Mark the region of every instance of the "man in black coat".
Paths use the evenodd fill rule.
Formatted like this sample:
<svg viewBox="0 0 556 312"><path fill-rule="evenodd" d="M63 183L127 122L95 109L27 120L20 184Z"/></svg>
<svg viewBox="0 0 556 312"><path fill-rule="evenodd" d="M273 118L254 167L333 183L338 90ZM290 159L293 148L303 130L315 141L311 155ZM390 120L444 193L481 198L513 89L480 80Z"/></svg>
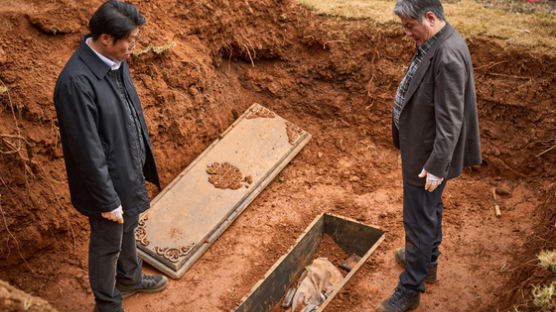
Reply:
<svg viewBox="0 0 556 312"><path fill-rule="evenodd" d="M135 229L138 224L139 214L148 209L150 204L145 179L160 187L159 180L148 132L138 95L132 82L126 61L139 37L139 27L145 24L146 20L132 4L115 1L108 1L100 6L92 17L89 24L90 34L85 35L79 47L69 60L58 78L54 92L54 102L57 113L72 203L78 211L89 217L90 226L89 265L90 284L95 297L95 311L123 311L121 299L138 292L155 292L166 288L167 280L164 276L142 274L142 261L136 255Z"/></svg>
<svg viewBox="0 0 556 312"><path fill-rule="evenodd" d="M381 311L396 312L406 311L418 307L421 292L425 290L423 282L435 282L442 237L442 194L447 180L459 176L464 166L479 165L481 161L478 121L472 63L469 51L465 41L455 29L445 21L443 8L438 0L398 0L393 12L400 18L407 36L415 40L417 50L399 86L394 100L392 122L393 144L401 150L403 185L403 217L405 233L405 248L396 249L395 256L398 263L405 268L394 294L380 305Z"/></svg>

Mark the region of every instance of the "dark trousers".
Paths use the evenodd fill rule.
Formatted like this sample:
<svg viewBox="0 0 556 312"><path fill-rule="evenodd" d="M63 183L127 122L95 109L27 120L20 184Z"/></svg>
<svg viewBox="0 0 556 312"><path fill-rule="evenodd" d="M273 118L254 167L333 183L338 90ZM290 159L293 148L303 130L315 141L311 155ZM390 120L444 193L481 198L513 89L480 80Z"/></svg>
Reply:
<svg viewBox="0 0 556 312"><path fill-rule="evenodd" d="M408 184L404 178L403 185L403 219L406 238L405 246L406 258L406 262L405 269L400 276L400 284L407 288L424 292L425 288L423 282L431 263L436 264L440 254L439 247L442 240L442 230L441 226L442 218L442 193L446 184L445 180L432 192L425 190L423 186L418 187Z"/></svg>
<svg viewBox="0 0 556 312"><path fill-rule="evenodd" d="M89 217L91 231L89 249L89 277L90 283L98 309L103 312L122 311L122 298L119 292L115 287L115 281L126 284L139 284L141 281L142 261L137 257L135 235L135 229L138 224L139 215L131 216L124 215L124 225L120 224L101 217Z"/></svg>

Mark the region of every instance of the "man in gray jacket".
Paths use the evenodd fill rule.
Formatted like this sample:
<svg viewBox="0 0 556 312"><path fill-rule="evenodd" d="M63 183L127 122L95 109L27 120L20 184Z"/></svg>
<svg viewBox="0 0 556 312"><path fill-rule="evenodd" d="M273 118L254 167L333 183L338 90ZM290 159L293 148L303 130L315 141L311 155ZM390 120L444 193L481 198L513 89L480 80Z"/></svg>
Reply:
<svg viewBox="0 0 556 312"><path fill-rule="evenodd" d="M382 311L397 312L410 310L418 306L421 292L425 290L423 282L435 282L442 235L441 223L442 217L442 194L447 180L459 176L464 166L479 165L481 160L478 120L472 64L470 54L464 39L445 19L443 8L438 0L398 0L393 12L400 18L407 36L415 40L417 50L399 86L394 100L392 122L393 144L401 150L403 185L403 218L405 233L405 247L395 250L395 259L405 269L393 295L379 305Z"/></svg>
<svg viewBox="0 0 556 312"><path fill-rule="evenodd" d="M78 211L89 217L90 228L89 263L89 274L90 284L95 297L95 311L123 311L121 299L138 292L155 292L166 288L167 280L164 276L142 274L142 263L136 252L135 231L140 214L149 208L150 203L145 183L145 179L160 187L158 176L148 132L140 102L129 72L126 61L139 37L139 27L145 24L146 20L132 4L115 1L108 1L100 6L92 17L89 24L90 34L85 35L79 47L69 60L58 78L54 92L54 102L57 114L72 203Z"/></svg>

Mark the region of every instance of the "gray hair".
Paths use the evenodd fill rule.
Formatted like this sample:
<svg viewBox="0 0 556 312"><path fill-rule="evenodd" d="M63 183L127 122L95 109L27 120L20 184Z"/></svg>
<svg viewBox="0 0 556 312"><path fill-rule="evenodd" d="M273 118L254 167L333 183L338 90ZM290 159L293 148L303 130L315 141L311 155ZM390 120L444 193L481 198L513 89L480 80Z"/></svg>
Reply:
<svg viewBox="0 0 556 312"><path fill-rule="evenodd" d="M434 13L437 18L445 22L444 10L439 0L398 0L394 8L394 12L397 16L402 17L414 19L418 19L421 24L423 22L423 18L428 11Z"/></svg>

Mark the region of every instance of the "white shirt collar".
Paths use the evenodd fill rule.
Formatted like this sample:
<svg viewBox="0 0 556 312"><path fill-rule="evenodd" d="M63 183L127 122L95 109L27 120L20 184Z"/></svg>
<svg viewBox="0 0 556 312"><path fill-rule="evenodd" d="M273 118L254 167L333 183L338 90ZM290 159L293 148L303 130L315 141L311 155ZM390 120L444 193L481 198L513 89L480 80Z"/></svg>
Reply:
<svg viewBox="0 0 556 312"><path fill-rule="evenodd" d="M120 61L114 61L106 57L95 50L90 44L92 40L92 37L90 37L86 39L86 43L93 52L106 64L112 69L110 70L118 70L120 67L122 62Z"/></svg>

